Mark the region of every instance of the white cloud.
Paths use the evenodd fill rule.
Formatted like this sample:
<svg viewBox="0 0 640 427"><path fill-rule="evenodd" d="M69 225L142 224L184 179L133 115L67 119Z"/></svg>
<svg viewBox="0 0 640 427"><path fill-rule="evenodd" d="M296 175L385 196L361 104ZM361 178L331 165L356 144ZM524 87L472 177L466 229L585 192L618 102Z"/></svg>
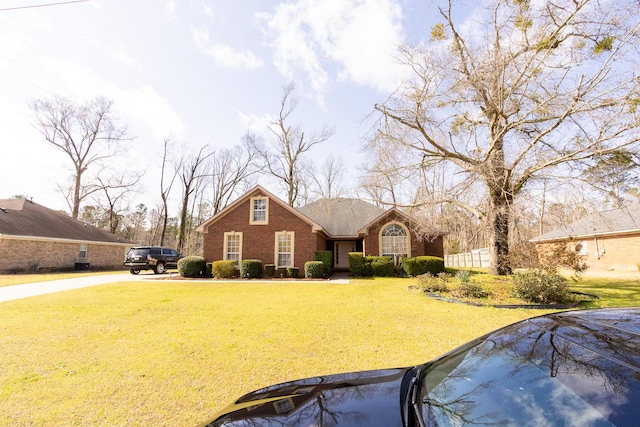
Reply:
<svg viewBox="0 0 640 427"><path fill-rule="evenodd" d="M198 49L206 55L212 57L218 66L243 70L254 70L260 68L264 63L250 51L245 50L241 51L235 49L231 46L217 43L211 43L208 30L201 27L201 29L192 29L192 35Z"/></svg>
<svg viewBox="0 0 640 427"><path fill-rule="evenodd" d="M391 0L327 0L320 2L312 0L301 0L296 3L284 3L279 5L273 14L260 14L257 18L266 21L266 30L274 51L274 62L280 73L291 80L298 70L306 74L320 101L329 82L330 67L338 67L333 77L341 81L348 81L386 91L396 88L403 73L402 68L395 60L397 48L405 39L401 23L402 9Z"/></svg>

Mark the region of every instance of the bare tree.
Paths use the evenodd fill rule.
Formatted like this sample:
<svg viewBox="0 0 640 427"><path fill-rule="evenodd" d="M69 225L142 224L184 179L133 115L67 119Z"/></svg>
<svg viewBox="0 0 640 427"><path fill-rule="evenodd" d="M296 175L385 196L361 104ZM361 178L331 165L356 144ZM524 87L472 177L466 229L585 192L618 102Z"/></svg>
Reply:
<svg viewBox="0 0 640 427"><path fill-rule="evenodd" d="M176 172L182 184L183 189L182 196L182 201L178 234L177 249L180 253L183 250L188 226L189 202L193 192L197 190L198 186L204 187L201 182L204 179L210 179L210 175L207 169L207 159L215 154L212 152L206 152L207 146L201 147L197 154L181 158L176 165Z"/></svg>
<svg viewBox="0 0 640 427"><path fill-rule="evenodd" d="M287 202L290 206L294 205L300 191L303 178L303 169L301 165L305 153L315 146L328 140L334 132L325 128L319 132L308 135L297 125L290 125L291 116L297 106L297 100L292 97L295 85L291 84L284 88L277 120L271 123L270 129L274 136L272 142L266 146L261 145L259 139L253 139L254 147L264 161L268 172L284 185L287 196Z"/></svg>
<svg viewBox="0 0 640 427"><path fill-rule="evenodd" d="M96 193L96 201L106 214L108 218L108 229L110 233L116 233L125 212L129 210L128 196L136 191L136 187L143 175L140 173L133 172L122 174L111 174L106 177L100 172L96 178L96 183L99 193Z"/></svg>
<svg viewBox="0 0 640 427"><path fill-rule="evenodd" d="M74 103L68 99L57 95L53 99L35 99L30 105L33 115L34 125L40 132L46 141L65 153L71 159L74 168L73 183L65 196L69 205L73 218L78 218L80 204L88 196L100 188L93 182L88 182L84 177L89 168L117 155L122 148L122 142L131 140L127 133L127 128L123 126L118 126L117 121L112 112L113 102L99 97L80 105Z"/></svg>
<svg viewBox="0 0 640 427"><path fill-rule="evenodd" d="M176 166L172 172L167 172L167 166L168 166L171 147L170 146L171 138L164 138L164 146L161 167L160 189L162 204L159 220L163 222L160 226L160 239L159 244L164 245L169 218L168 213L168 201L170 193L176 178L177 178L179 167Z"/></svg>
<svg viewBox="0 0 640 427"><path fill-rule="evenodd" d="M318 197L327 199L336 198L343 196L346 190L344 184L345 180L346 170L342 157L336 157L332 155L325 160L319 171L313 166L311 167L312 171L311 178L314 184L314 192Z"/></svg>
<svg viewBox="0 0 640 427"><path fill-rule="evenodd" d="M473 20L460 24L454 17L453 0L440 9L442 21L433 28L431 42L403 48L404 59L414 74L385 102L375 107L381 115L376 137L372 143L407 148L423 156L422 167L428 169L443 162L451 167L451 176L467 177L459 181L481 182L487 203L484 217L489 231L492 274L508 274L511 270L509 255L510 212L515 199L533 179L552 174L568 177L579 172L580 163L587 159L637 147L640 136L639 128L640 81L637 70L640 57L638 50L639 31L636 3L630 1L602 2L595 0L577 0L569 2L492 0L474 13Z"/></svg>
<svg viewBox="0 0 640 427"><path fill-rule="evenodd" d="M243 144L231 148L223 149L217 152L213 158L211 163L212 171L212 214L215 214L225 207L232 199L239 195L238 191L246 190L250 183L252 178L259 170L256 160L257 156L255 136L248 132L244 139Z"/></svg>

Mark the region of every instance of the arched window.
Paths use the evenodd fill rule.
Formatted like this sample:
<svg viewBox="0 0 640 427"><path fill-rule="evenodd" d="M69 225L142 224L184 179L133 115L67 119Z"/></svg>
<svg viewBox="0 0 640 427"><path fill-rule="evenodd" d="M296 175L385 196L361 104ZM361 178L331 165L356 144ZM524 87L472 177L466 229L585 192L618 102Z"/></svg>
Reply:
<svg viewBox="0 0 640 427"><path fill-rule="evenodd" d="M410 256L409 234L406 228L402 224L396 223L390 223L383 227L380 233L380 254L383 256L389 256L393 257L396 264L400 261L401 258Z"/></svg>

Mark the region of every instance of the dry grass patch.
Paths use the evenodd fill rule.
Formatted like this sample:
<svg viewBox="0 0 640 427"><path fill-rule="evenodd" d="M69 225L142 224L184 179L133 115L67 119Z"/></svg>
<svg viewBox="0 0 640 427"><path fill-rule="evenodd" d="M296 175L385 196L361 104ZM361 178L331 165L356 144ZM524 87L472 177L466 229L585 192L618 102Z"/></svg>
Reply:
<svg viewBox="0 0 640 427"><path fill-rule="evenodd" d="M413 365L424 362L470 339L510 323L542 313L530 310L505 310L471 307L434 301L408 290L410 279L356 280L349 285L322 283L299 283L131 282L99 286L9 302L0 303L0 425L164 425L191 426L210 417L234 398L253 389L277 382L327 373Z"/></svg>

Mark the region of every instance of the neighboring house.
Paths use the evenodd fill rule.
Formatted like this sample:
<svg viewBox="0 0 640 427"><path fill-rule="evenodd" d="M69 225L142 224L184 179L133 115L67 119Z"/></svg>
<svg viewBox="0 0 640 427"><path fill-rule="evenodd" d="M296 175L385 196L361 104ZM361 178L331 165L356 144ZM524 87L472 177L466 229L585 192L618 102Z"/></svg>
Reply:
<svg viewBox="0 0 640 427"><path fill-rule="evenodd" d="M536 246L539 256L544 256L545 252L554 244L563 243L567 245L569 249L577 252L582 255L589 269L600 270L638 271L640 260L640 214L638 209L623 208L588 215L571 224L549 232L531 240Z"/></svg>
<svg viewBox="0 0 640 427"><path fill-rule="evenodd" d="M442 233L424 238L415 232L415 223L410 216L395 208L385 210L358 199L324 199L296 209L290 206L261 187L257 186L199 226L197 230L203 233L203 256L208 261L254 259L261 260L263 264L275 264L277 268L296 267L302 269L307 261L315 260L315 251L332 251L335 269L344 270L349 269L348 252L362 252L366 255L387 255L396 258L429 255L440 257L444 256Z"/></svg>
<svg viewBox="0 0 640 427"><path fill-rule="evenodd" d="M73 218L63 213L55 211L25 199L18 198L0 200L0 272L5 273L82 269L121 269L125 253L134 243Z"/></svg>

